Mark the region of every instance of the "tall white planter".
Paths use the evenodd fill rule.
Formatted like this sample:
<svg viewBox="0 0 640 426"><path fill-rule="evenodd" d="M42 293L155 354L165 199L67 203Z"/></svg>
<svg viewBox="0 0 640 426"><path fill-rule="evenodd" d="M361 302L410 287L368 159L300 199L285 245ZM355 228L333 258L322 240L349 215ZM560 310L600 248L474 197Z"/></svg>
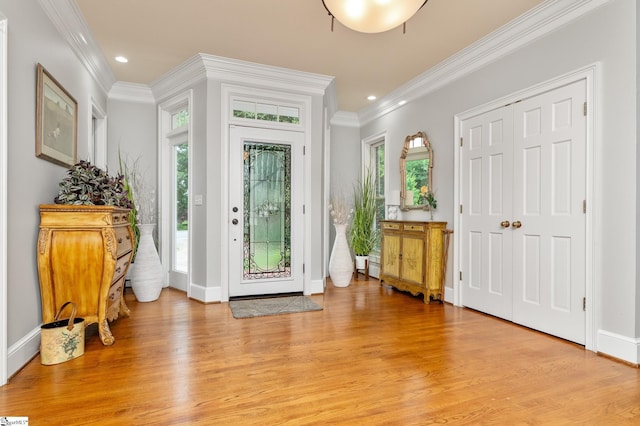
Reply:
<svg viewBox="0 0 640 426"><path fill-rule="evenodd" d="M140 231L140 238L137 252L135 258L134 266L131 276L131 286L136 298L140 302L148 302L157 300L163 287L162 272L162 268L159 256L152 235L155 224L137 224Z"/></svg>
<svg viewBox="0 0 640 426"><path fill-rule="evenodd" d="M336 235L330 258L329 267L329 273L334 286L339 287L347 287L350 283L353 272L353 263L346 236L346 224L335 224Z"/></svg>

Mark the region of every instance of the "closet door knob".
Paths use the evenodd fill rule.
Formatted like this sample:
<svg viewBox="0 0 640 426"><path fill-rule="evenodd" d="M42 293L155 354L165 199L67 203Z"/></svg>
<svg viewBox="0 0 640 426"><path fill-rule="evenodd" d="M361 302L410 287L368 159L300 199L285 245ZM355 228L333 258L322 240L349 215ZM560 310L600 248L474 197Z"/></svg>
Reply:
<svg viewBox="0 0 640 426"><path fill-rule="evenodd" d="M505 220L500 223L500 226L503 228L508 228L510 226L510 222Z"/></svg>
<svg viewBox="0 0 640 426"><path fill-rule="evenodd" d="M512 227L517 229L518 227L519 229L522 225L523 224L519 221L515 221L512 223Z"/></svg>

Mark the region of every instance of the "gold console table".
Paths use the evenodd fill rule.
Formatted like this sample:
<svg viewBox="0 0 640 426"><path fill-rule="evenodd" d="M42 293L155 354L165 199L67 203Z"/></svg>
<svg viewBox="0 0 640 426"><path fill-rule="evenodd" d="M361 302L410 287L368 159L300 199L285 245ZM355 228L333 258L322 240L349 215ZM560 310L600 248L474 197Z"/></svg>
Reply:
<svg viewBox="0 0 640 426"><path fill-rule="evenodd" d="M398 221L386 220L381 222L382 237L380 283L384 282L400 290L409 292L413 295L423 294L424 302L439 301L444 301L444 283L446 271L446 259L450 230L446 229L447 222L436 222Z"/></svg>

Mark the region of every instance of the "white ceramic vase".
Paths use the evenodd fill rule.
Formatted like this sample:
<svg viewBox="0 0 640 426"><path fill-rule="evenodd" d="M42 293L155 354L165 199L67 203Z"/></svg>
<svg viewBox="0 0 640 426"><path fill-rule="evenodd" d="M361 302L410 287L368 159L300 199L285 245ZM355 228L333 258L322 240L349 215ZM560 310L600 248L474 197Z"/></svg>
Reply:
<svg viewBox="0 0 640 426"><path fill-rule="evenodd" d="M137 224L140 231L140 238L137 251L135 258L134 267L131 276L131 286L136 298L140 302L148 302L157 300L163 287L162 272L162 267L158 253L154 242L152 234L155 224Z"/></svg>
<svg viewBox="0 0 640 426"><path fill-rule="evenodd" d="M337 287L347 287L350 283L353 272L353 263L346 236L346 224L334 224L336 235L330 258L329 267L329 272L332 283Z"/></svg>

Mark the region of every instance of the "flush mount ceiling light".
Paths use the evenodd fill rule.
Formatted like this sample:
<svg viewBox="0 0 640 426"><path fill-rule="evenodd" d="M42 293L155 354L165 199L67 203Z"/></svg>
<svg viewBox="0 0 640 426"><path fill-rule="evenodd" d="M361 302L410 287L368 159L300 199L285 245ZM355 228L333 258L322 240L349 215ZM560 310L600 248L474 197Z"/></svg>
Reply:
<svg viewBox="0 0 640 426"><path fill-rule="evenodd" d="M347 27L358 32L369 33L376 33L385 32L407 22L428 0L322 0L325 8L332 18L331 28L333 32L333 22L334 18Z"/></svg>

